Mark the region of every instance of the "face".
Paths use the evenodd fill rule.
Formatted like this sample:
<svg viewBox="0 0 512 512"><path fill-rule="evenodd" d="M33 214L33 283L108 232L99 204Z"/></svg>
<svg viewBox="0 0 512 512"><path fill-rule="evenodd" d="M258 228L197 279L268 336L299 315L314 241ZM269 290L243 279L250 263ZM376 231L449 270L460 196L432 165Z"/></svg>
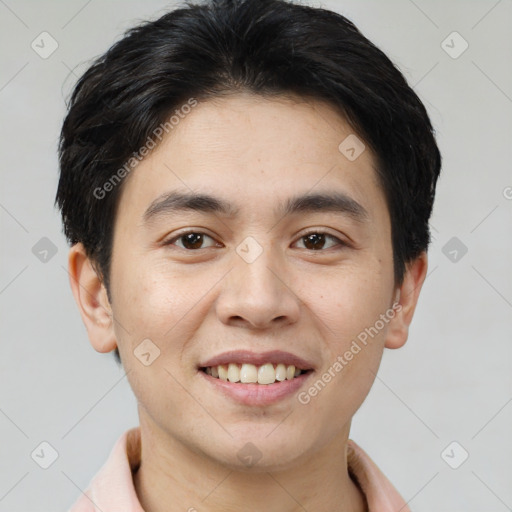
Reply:
<svg viewBox="0 0 512 512"><path fill-rule="evenodd" d="M345 429L373 383L392 321L389 313L395 298L390 218L368 147L354 161L341 152L338 146L354 131L327 104L291 98L265 99L247 94L200 102L166 137L157 149L137 166L124 184L116 217L111 270L112 312L117 321L113 327L125 370L140 407L141 422L195 452L233 467L244 465L238 453L250 441L262 455L259 468L288 468L325 447ZM305 371L298 376L269 384L230 382L237 378L233 369L227 381L207 374L201 367L217 365L219 356L236 351L246 352L228 355L224 363L253 363L257 372L263 363L286 364L294 362ZM209 195L217 201L176 202L170 199L172 193ZM316 194L338 199L334 201L294 201L296 197ZM246 375L254 378L254 368L245 366Z"/></svg>

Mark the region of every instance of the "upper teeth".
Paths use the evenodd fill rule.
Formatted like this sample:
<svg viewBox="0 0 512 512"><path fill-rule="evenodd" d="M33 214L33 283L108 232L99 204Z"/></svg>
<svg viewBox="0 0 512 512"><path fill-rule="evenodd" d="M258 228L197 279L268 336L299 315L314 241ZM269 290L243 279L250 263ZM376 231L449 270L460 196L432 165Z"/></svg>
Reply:
<svg viewBox="0 0 512 512"><path fill-rule="evenodd" d="M258 367L252 364L245 363L240 365L235 363L231 363L228 365L220 365L206 368L206 373L216 378L219 378L225 381L247 383L271 384L276 381L282 381L286 379L290 380L299 375L302 371L293 365L278 364L274 369L274 364L268 363L264 364Z"/></svg>

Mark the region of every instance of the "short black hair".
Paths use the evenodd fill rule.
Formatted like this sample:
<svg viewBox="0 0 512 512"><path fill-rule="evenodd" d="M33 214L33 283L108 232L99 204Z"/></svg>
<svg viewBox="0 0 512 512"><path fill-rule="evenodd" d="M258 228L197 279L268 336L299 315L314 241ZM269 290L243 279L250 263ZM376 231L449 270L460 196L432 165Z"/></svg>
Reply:
<svg viewBox="0 0 512 512"><path fill-rule="evenodd" d="M344 117L355 133L376 156L377 172L386 200L391 220L395 284L402 284L407 264L427 249L430 242L429 220L433 206L436 185L441 166L441 156L435 140L435 133L423 104L397 67L343 15L328 10L294 3L289 0L208 0L195 3L190 0L152 21L144 21L129 30L104 54L98 57L79 79L72 92L59 140L60 177L55 202L61 210L65 236L70 244L82 242L110 297L109 276L115 216L123 183L105 188L112 178L126 175L126 164L155 133L173 111L193 98L197 101L238 92L247 92L266 97L293 94L312 99L325 100ZM118 348L114 354L120 364Z"/></svg>

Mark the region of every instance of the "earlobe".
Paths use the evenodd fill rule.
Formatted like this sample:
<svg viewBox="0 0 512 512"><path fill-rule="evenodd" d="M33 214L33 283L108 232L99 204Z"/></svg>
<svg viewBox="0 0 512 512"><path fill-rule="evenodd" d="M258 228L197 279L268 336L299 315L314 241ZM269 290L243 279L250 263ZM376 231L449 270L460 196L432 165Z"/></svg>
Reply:
<svg viewBox="0 0 512 512"><path fill-rule="evenodd" d="M424 251L414 260L407 265L406 273L402 285L397 289L396 296L398 305L394 304L395 315L391 321L387 333L385 347L393 349L400 348L407 342L409 326L412 320L422 286L426 276L428 265L427 253Z"/></svg>
<svg viewBox="0 0 512 512"><path fill-rule="evenodd" d="M117 342L114 334L112 309L107 296L106 290L103 284L86 253L85 248L79 243L71 247L68 258L69 276L72 292L79 309L81 316L88 333L89 339L93 347L99 352L110 352L116 348Z"/></svg>

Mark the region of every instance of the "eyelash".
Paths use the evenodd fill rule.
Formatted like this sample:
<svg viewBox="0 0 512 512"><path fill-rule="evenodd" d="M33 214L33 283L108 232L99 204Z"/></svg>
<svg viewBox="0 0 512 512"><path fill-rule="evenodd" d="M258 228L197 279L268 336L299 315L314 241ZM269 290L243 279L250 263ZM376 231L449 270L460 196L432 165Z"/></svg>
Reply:
<svg viewBox="0 0 512 512"><path fill-rule="evenodd" d="M313 234L323 235L334 240L338 242L334 247L339 246L342 248L348 247L348 244L326 231L318 230L312 230L300 236L298 240L301 240ZM176 236L163 243L164 246L169 246L174 245L174 242L180 239L189 234L193 234L204 235L214 240L215 239L206 233L200 231L192 230L188 230L190 231L183 232ZM196 252L202 249L186 249L186 248L177 246L178 248L188 252ZM327 249L313 250L309 250L309 252L324 252L329 249L332 249L332 247Z"/></svg>

